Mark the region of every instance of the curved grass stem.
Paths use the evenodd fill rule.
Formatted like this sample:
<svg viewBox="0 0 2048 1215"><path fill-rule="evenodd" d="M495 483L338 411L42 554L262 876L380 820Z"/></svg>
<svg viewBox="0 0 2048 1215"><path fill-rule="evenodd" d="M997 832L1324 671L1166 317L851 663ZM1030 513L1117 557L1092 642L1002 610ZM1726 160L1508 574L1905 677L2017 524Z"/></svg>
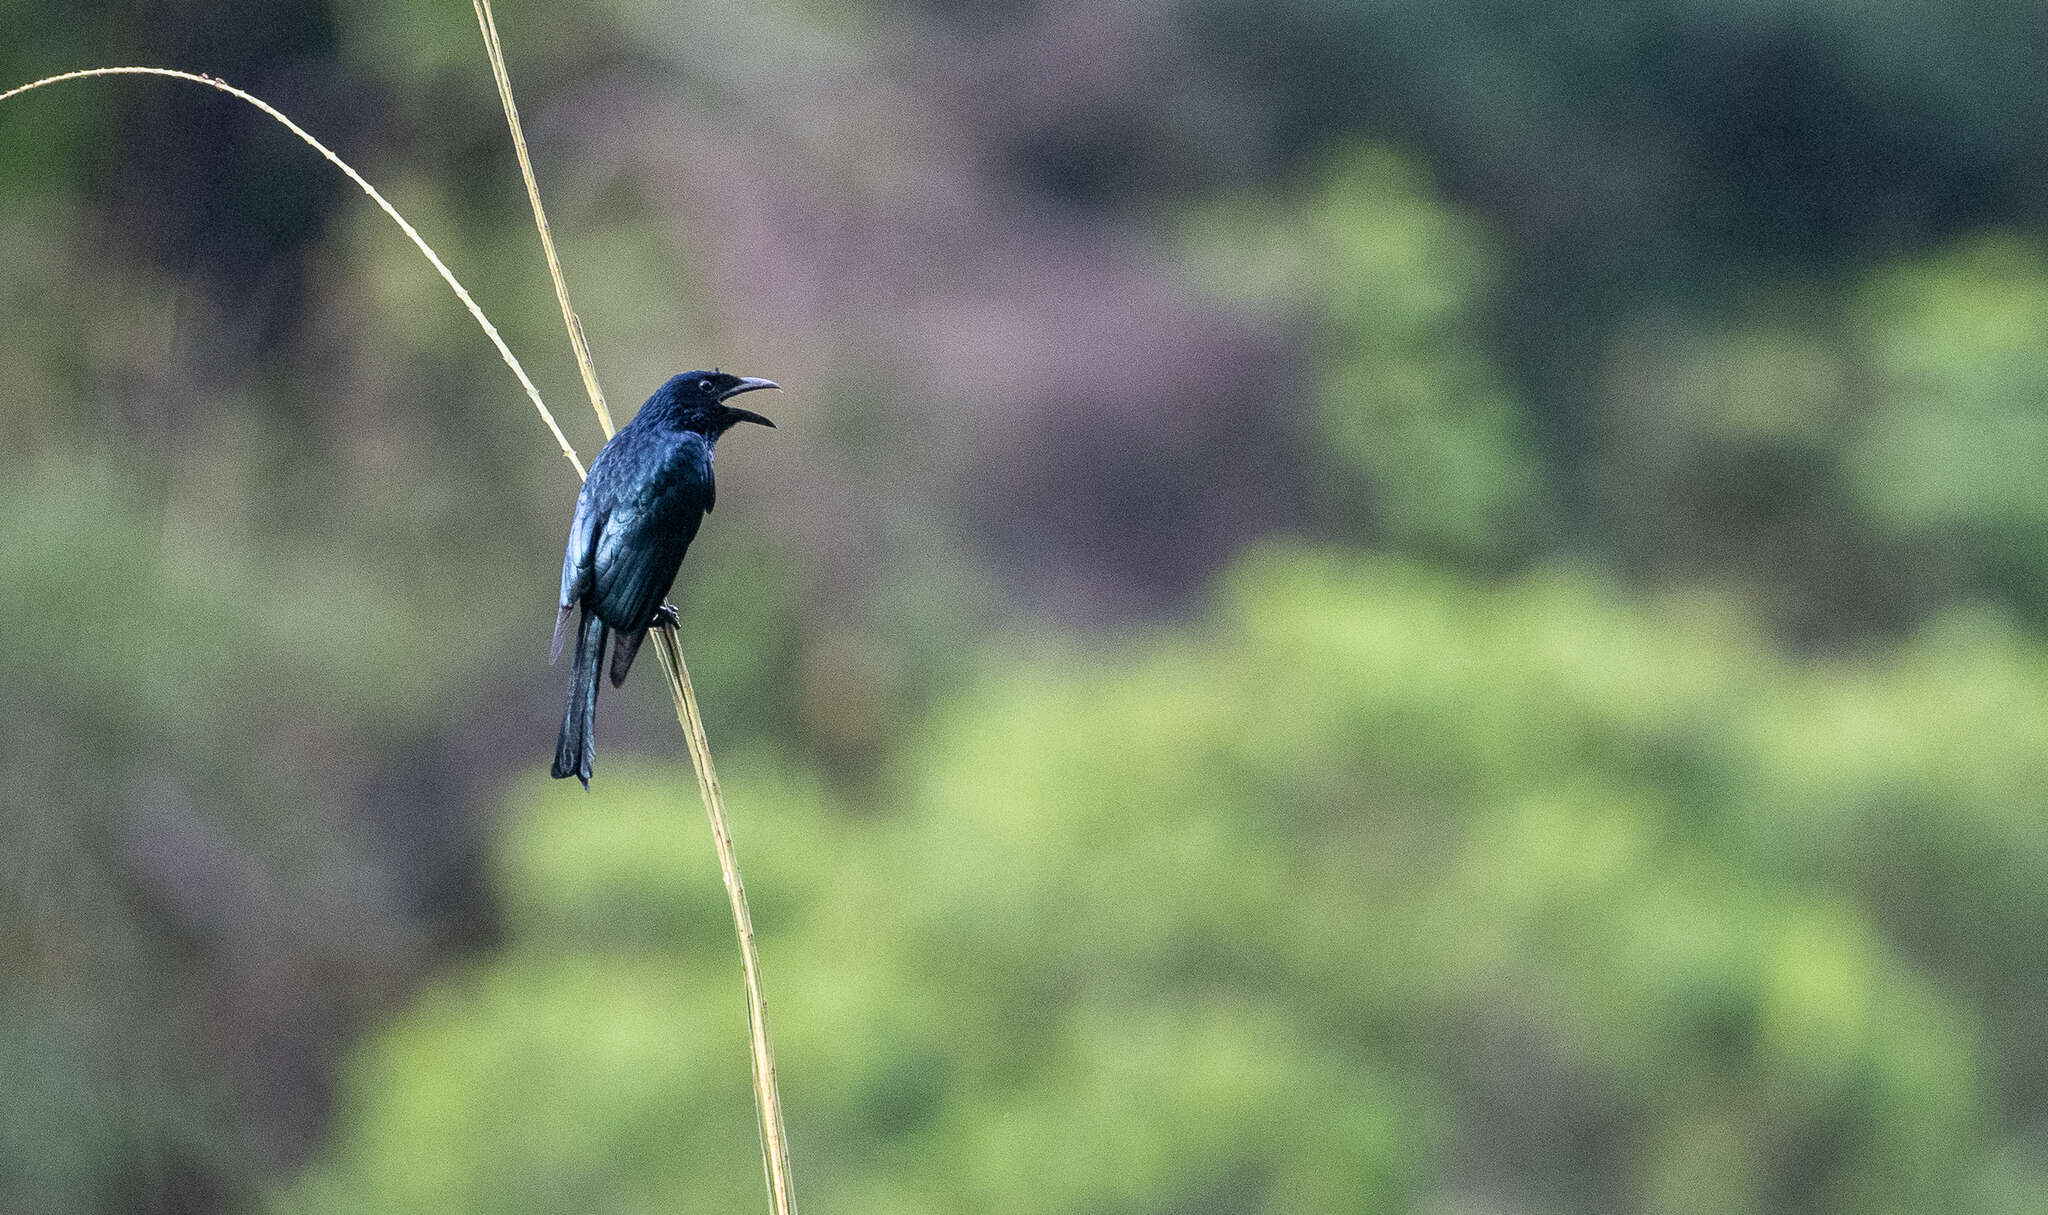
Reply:
<svg viewBox="0 0 2048 1215"><path fill-rule="evenodd" d="M786 1135L784 1131L753 927L701 716L675 631L666 627L657 631L656 650L665 670L705 805L741 949L748 1014L752 1073L762 1141L764 1172L775 1215L795 1215ZM212 76L166 68L125 65L78 70L46 77L0 93L0 103L42 87L73 80L127 75L164 77L198 84L234 96L268 115L342 171L402 230L444 280L492 343L581 479L587 470L527 373L491 321L436 252L379 190L332 150L267 101ZM513 98L493 17L487 0L473 0L513 139L571 345L593 407L608 439L615 432L581 325L573 309L538 192Z"/></svg>
<svg viewBox="0 0 2048 1215"><path fill-rule="evenodd" d="M117 66L78 70L43 78L0 93L0 103L35 89L71 80L128 75L157 76L199 84L241 99L275 120L337 167L367 195L404 232L445 281L485 333L521 385L562 451L583 478L585 467L541 397L532 380L490 320L435 251L393 205L353 167L290 118L259 97L212 76L150 66Z"/></svg>

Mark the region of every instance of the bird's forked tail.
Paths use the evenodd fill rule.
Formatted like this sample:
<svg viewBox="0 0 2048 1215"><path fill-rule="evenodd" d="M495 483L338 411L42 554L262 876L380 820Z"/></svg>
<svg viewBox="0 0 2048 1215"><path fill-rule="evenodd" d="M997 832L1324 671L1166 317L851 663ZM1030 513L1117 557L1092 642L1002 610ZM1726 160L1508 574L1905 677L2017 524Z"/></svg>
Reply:
<svg viewBox="0 0 2048 1215"><path fill-rule="evenodd" d="M551 774L558 779L575 775L587 790L591 776L594 748L593 725L598 688L608 637L608 628L602 619L587 607L583 607L564 717Z"/></svg>

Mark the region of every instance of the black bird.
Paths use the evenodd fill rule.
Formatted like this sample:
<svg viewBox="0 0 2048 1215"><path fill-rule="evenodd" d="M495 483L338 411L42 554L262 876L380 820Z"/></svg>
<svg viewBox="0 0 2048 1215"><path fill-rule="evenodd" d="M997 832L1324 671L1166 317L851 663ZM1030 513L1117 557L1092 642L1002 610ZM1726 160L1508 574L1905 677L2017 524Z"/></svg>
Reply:
<svg viewBox="0 0 2048 1215"><path fill-rule="evenodd" d="M610 673L613 686L621 685L649 628L675 620L665 600L704 515L714 507L713 453L718 437L739 421L774 426L767 417L725 404L738 394L780 386L766 379L741 377L713 370L677 374L661 386L596 456L580 493L565 554L550 662L559 658L572 608L582 608L573 671L552 773L557 779L575 774L587 789L592 772L594 711L608 638L618 635Z"/></svg>

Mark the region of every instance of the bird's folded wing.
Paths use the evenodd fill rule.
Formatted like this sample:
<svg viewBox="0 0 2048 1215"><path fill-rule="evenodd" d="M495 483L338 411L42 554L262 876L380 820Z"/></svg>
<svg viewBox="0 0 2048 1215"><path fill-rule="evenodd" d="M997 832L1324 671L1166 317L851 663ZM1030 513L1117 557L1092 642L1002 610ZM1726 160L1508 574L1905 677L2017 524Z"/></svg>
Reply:
<svg viewBox="0 0 2048 1215"><path fill-rule="evenodd" d="M689 537L637 525L639 521L615 516L598 540L592 586L587 599L616 629L631 630L646 626L672 584Z"/></svg>
<svg viewBox="0 0 2048 1215"><path fill-rule="evenodd" d="M558 606L565 609L571 607L591 585L598 537L604 523L603 514L588 485L579 497L564 555Z"/></svg>

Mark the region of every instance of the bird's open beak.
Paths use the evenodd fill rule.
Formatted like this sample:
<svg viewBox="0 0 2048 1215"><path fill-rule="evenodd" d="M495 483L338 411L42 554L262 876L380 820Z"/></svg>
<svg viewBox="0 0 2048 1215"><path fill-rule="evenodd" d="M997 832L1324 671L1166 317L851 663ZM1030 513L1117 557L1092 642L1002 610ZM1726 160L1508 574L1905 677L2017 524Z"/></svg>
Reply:
<svg viewBox="0 0 2048 1215"><path fill-rule="evenodd" d="M780 385L770 380L759 378L742 378L736 385L720 395L719 400L723 402L743 393L764 389L780 389ZM730 415L737 421L749 422L772 428L776 425L769 419L757 413L735 407L728 407Z"/></svg>

